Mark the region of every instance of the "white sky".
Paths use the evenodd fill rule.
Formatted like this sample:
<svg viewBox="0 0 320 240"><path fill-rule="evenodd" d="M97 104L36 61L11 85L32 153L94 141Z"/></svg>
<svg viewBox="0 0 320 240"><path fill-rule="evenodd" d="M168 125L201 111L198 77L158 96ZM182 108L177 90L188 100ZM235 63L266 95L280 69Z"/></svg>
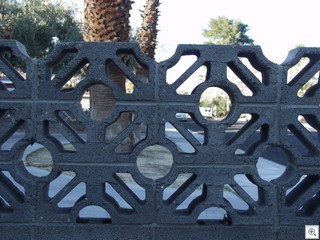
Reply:
<svg viewBox="0 0 320 240"><path fill-rule="evenodd" d="M174 52L177 44L201 44L206 40L202 35L203 29L207 27L210 18L216 18L219 16L224 16L230 19L239 20L243 23L248 25L250 29L247 34L254 40L256 45L260 45L264 53L268 59L277 63L281 63L286 57L289 50L293 49L296 45L301 44L307 47L320 47L319 15L320 7L320 0L267 0L263 1L255 0L161 0L160 11L158 41L158 45L156 57L157 61L164 60L170 57ZM138 9L143 10L143 6L146 0L134 0L131 12L131 26L134 28L141 26L141 13ZM64 0L73 2L81 10L83 6L83 0Z"/></svg>
<svg viewBox="0 0 320 240"><path fill-rule="evenodd" d="M260 45L265 56L271 61L276 63L280 63L284 61L289 51L302 43L306 47L320 47L319 15L320 7L320 0L264 0L266 1L253 0L160 0L160 15L158 27L158 44L156 52L156 59L158 62L168 59L173 55L178 44L202 44L206 40L202 35L203 29L207 27L211 17L214 19L220 16L224 16L230 19L239 20L243 23L248 25L250 29L247 33L255 42L256 45ZM133 0L130 22L132 28L140 27L142 22L140 10L143 10L146 0ZM185 70L195 61L186 57L173 68L168 70L167 77L169 83L175 80ZM193 80L183 86L182 89L191 88L198 79L201 72L197 72L189 79ZM70 3L81 11L83 8L83 0L63 0Z"/></svg>
<svg viewBox="0 0 320 240"><path fill-rule="evenodd" d="M157 59L158 61L167 59L173 54L177 44L189 43L200 44L206 40L202 35L202 30L207 27L210 18L216 18L219 16L224 16L230 19L236 19L249 26L248 35L254 40L256 45L260 45L264 53L268 59L277 63L281 63L286 57L289 50L294 48L297 44L302 44L307 47L320 47L319 14L320 0L287 0L267 0L263 1L251 0L198 0L194 1L188 0L162 0L160 7L159 29L158 40ZM131 27L139 27L141 23L140 13L138 9L142 10L146 0L135 0L131 14Z"/></svg>

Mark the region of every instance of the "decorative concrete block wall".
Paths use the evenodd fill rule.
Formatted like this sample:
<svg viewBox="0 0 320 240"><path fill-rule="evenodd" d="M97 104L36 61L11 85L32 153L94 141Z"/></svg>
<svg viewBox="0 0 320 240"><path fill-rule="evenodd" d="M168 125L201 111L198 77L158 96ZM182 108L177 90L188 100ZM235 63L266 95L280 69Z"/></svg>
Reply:
<svg viewBox="0 0 320 240"><path fill-rule="evenodd" d="M279 65L267 60L258 46L247 46L180 45L173 57L159 63L145 57L135 43L62 43L46 56L40 59L31 59L19 42L0 40L0 72L14 84L14 91L8 91L6 84L0 83L0 239L185 239L304 239L304 224L320 224L320 157L318 139L320 108L319 82L315 80L314 85L298 96L298 91L315 76L319 79L320 61L320 48L304 48L293 50L285 62ZM112 89L116 101L112 113L101 121L93 120L82 110L81 99L91 85L102 84ZM221 88L227 94L230 102L230 111L224 119L206 119L200 114L199 103L202 92L211 87ZM114 139L107 141L105 136L107 127L114 124L122 113L132 113L132 122ZM124 92L108 75L108 66L113 63L135 87L133 94ZM40 144L52 157L48 166L26 163L27 149L37 149ZM176 90L199 69L203 69L205 77L190 94L182 95ZM195 56L196 60L176 79L167 79L167 71L180 61L181 56ZM152 155L154 174L148 175L139 161L141 154L155 144L160 149L156 154ZM143 127L142 136L128 152L117 151L125 139ZM147 71L148 82L142 81L133 69L124 63L124 54ZM183 122L176 118L176 113L188 113L191 118L187 120L201 129L200 138ZM70 79L82 71L82 79L72 91L64 91L63 87ZM307 62L293 77L288 76L289 69L299 64L302 58ZM168 125L187 148L168 133ZM242 114L249 116L248 121L237 126ZM227 71L231 72L237 77L238 85L231 81ZM167 167L163 165L165 156L173 156ZM167 168L166 174L155 175L162 168ZM18 71L18 66L24 66L26 75ZM244 94L243 87L252 94Z"/></svg>

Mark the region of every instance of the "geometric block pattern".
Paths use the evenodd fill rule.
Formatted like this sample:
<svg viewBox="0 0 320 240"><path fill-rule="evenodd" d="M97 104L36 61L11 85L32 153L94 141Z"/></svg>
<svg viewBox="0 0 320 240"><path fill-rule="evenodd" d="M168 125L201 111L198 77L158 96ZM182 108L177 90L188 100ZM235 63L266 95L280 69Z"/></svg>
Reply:
<svg viewBox="0 0 320 240"><path fill-rule="evenodd" d="M0 81L0 239L90 239L94 235L96 239L206 239L210 238L217 239L303 239L305 224L318 224L320 220L320 154L318 140L320 125L320 98L318 81L300 98L297 93L320 69L320 48L303 48L292 50L284 63L276 64L269 61L257 46L180 45L171 58L158 63L146 57L135 43L60 43L51 53L40 59L31 59L19 42L0 40L0 71L14 84L14 91L8 91ZM82 110L81 101L83 95L89 87L96 84L103 84L112 89L116 101L111 115L100 121L93 120ZM137 158L143 150L154 145L160 145L170 151L173 161L170 171L163 177L152 179L142 174L137 165ZM202 93L209 87L221 87L228 95L231 102L230 112L226 118L220 121L207 120L200 114L199 103ZM26 150L40 143L52 157L50 170L39 177L24 162ZM273 154L277 149L280 153L284 173L270 181L262 177L258 168L258 161L267 154ZM111 141L105 141L105 129L114 123L121 114L126 112L133 113L135 117L121 134ZM130 94L123 92L108 75L108 66L112 62L135 86L134 92ZM188 95L177 94L177 88L202 66L207 68L205 79ZM172 83L167 82L167 70L177 64L181 56L195 56L196 60L185 72ZM135 145L130 152L120 153L116 151L119 144L142 124L146 126L145 137ZM196 124L203 129L203 140L199 141L175 115L180 112L188 113ZM130 55L148 71L148 82L140 81L138 75L122 61L121 55ZM194 151L184 153L166 133L166 125L171 124ZM66 92L60 89L81 69L86 69L84 78L72 91ZM227 78L227 69L231 70L252 93L251 97L244 95L236 84ZM288 82L288 71L302 59L308 59L308 63ZM250 114L251 119L233 134L229 131L242 114ZM66 113L83 127L80 131L63 117ZM21 74L15 66L16 61L24 65L26 74ZM243 63L240 58L247 59L252 68ZM253 73L251 68L260 73L261 80ZM67 59L62 68L57 68L63 59ZM71 146L71 150L66 147L64 142Z"/></svg>

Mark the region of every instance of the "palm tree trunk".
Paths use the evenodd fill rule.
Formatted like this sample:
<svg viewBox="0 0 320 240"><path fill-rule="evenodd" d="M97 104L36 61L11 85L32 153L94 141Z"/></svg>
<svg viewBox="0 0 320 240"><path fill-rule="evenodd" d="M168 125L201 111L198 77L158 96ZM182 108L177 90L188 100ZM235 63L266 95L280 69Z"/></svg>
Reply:
<svg viewBox="0 0 320 240"><path fill-rule="evenodd" d="M157 26L159 14L159 10L158 9L160 4L158 0L147 0L144 6L143 20L141 28L138 34L138 41L141 49L144 54L150 58L154 60L156 46L157 42L156 40L158 31ZM138 66L136 70L137 77L143 82L148 82L148 70L142 67Z"/></svg>
<svg viewBox="0 0 320 240"><path fill-rule="evenodd" d="M131 0L84 0L84 40L91 42L124 42L129 41L129 36L130 28L129 21L131 5ZM91 118L95 120L101 120L109 116L113 109L115 102L114 94L111 88L100 84L90 87L90 102ZM130 120L127 114L123 114L112 127L106 133L106 139L112 139L118 135L128 124ZM109 76L108 77L113 80L125 91L125 78L113 64L109 64L108 69Z"/></svg>
<svg viewBox="0 0 320 240"><path fill-rule="evenodd" d="M131 5L131 0L84 0L84 17L85 21L84 26L84 40L91 42L99 42L103 41L112 42L124 42L129 41L129 36L130 28L129 21Z"/></svg>
<svg viewBox="0 0 320 240"><path fill-rule="evenodd" d="M144 6L143 20L141 30L139 31L138 40L141 49L144 53L147 56L152 59L154 59L155 52L157 41L156 41L158 30L157 31L157 26L159 14L159 4L160 6L159 0L147 0L145 5Z"/></svg>
<svg viewBox="0 0 320 240"><path fill-rule="evenodd" d="M156 46L157 42L156 40L158 31L157 26L159 14L159 4L160 6L159 0L147 0L144 6L143 20L141 28L138 34L138 41L141 49L144 54L150 58L154 60ZM139 80L144 83L149 82L149 73L148 69L144 68L141 66L136 66L136 75ZM133 133L133 143L140 141L144 137L145 133L146 126L142 123L139 128Z"/></svg>

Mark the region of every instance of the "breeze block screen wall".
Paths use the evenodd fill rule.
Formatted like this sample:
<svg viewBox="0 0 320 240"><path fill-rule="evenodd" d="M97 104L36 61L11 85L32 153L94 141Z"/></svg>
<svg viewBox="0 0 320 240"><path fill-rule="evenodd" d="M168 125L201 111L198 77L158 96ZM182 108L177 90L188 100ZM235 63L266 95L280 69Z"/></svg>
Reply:
<svg viewBox="0 0 320 240"><path fill-rule="evenodd" d="M198 239L304 239L304 224L318 225L320 221L320 156L318 140L320 108L319 81L320 59L320 48L303 48L292 50L285 62L279 65L271 62L264 56L260 47L254 46L179 45L173 57L161 62L156 62L143 55L136 43L61 43L48 55L40 59L31 59L19 42L0 40L0 73L13 83L13 90L0 81L0 239ZM111 114L103 120L93 120L82 108L81 102L86 91L98 83L107 86L114 94L115 102ZM204 91L211 87L219 88L227 94L230 108L227 117L218 120L206 119L200 114L199 101ZM108 69L111 63L135 86L132 93L125 92L110 78ZM124 114L131 114L131 122L113 139L107 141L106 132ZM175 79L168 79L168 73L184 56L194 56L194 62ZM189 79L199 69L205 77L189 94L181 94L177 89ZM39 165L26 162L32 148L46 150L52 159ZM198 135L176 117L176 113L188 113L192 123L202 130ZM118 147L134 134L141 136L129 150L120 152ZM64 91L63 86L79 72L82 79L71 91ZM140 164L139 158L151 145L162 149ZM127 65L125 59L133 59L134 65L145 70L147 81L142 81L134 68ZM307 63L289 78L289 70L299 64L302 59ZM162 175L155 175L167 166L159 164L166 155L170 157L169 165ZM276 158L281 162L268 165L258 165L264 159ZM153 172L149 176L143 166L153 160ZM233 132L243 113L250 117ZM178 139L169 136L168 125ZM232 82L229 73L233 74L238 81ZM19 65L24 69L25 74L18 71ZM272 174L281 171L276 177ZM310 78L314 83L308 85Z"/></svg>

